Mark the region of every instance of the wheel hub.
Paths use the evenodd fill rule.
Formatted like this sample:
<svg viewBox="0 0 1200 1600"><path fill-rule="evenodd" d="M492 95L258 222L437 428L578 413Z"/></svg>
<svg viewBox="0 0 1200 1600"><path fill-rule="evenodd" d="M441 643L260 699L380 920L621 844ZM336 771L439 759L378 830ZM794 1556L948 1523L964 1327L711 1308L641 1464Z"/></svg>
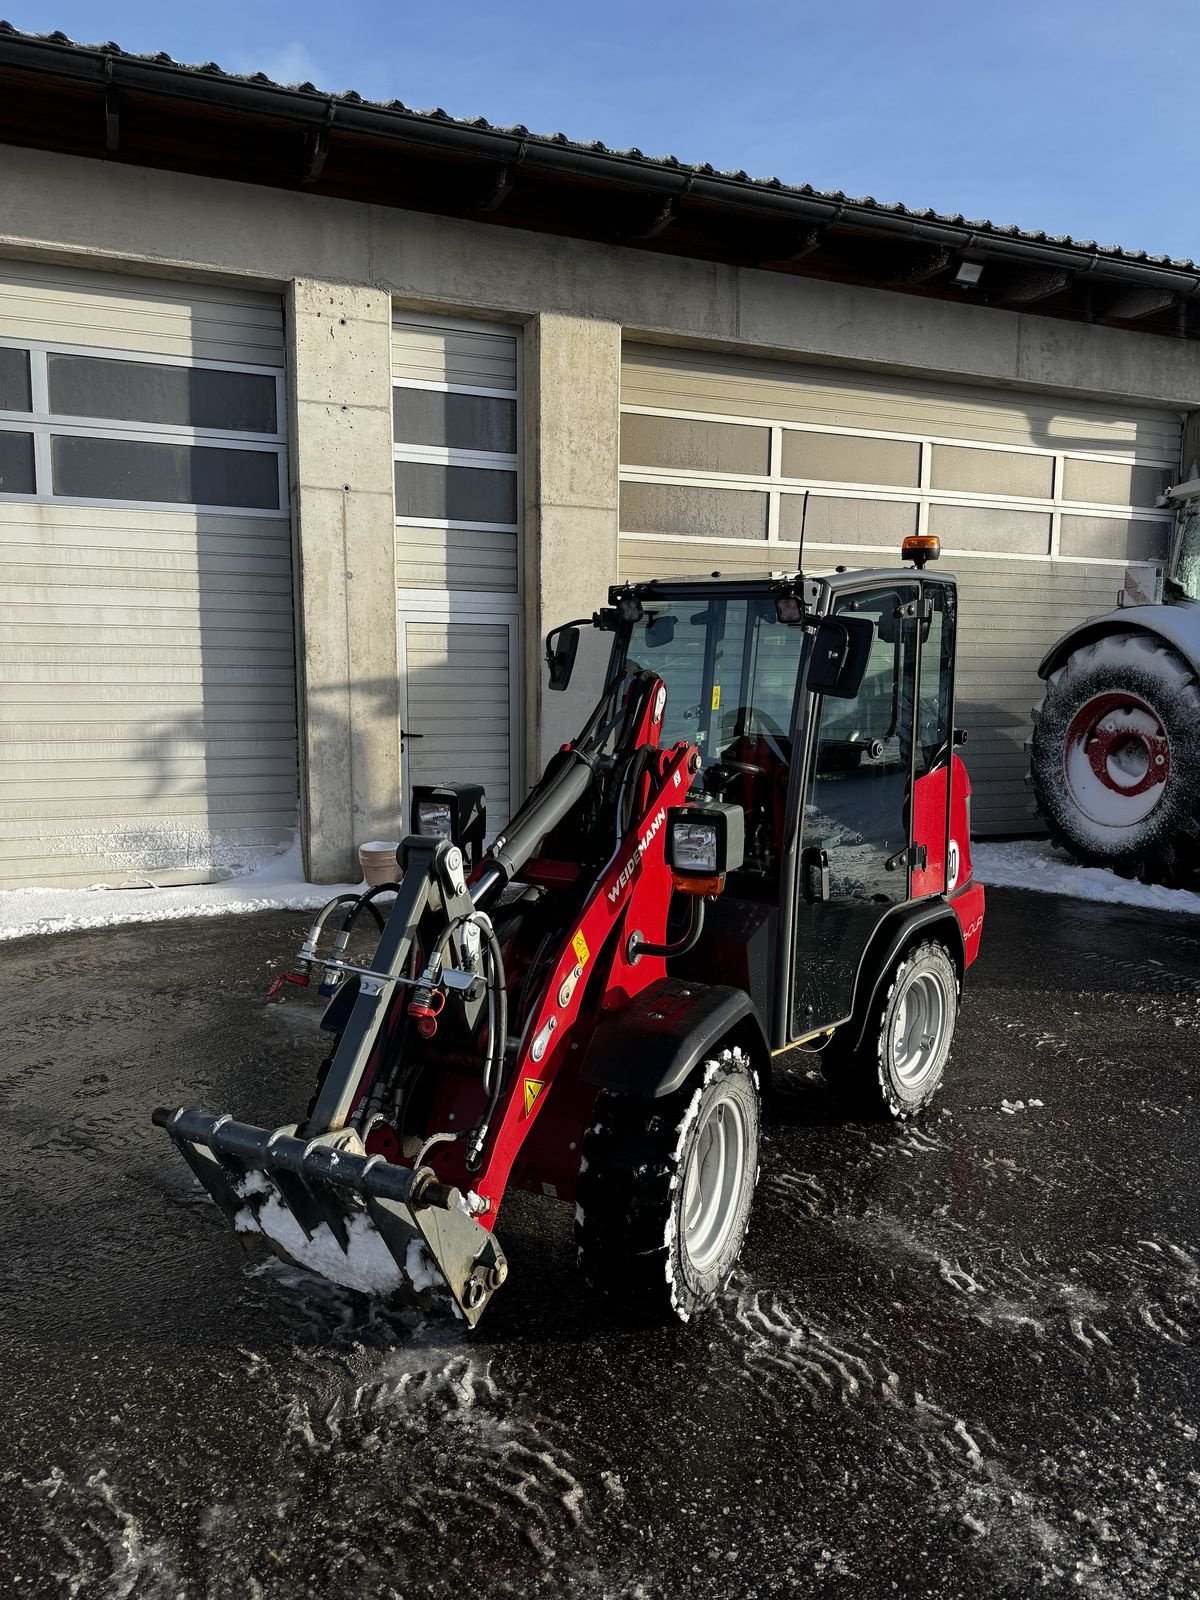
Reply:
<svg viewBox="0 0 1200 1600"><path fill-rule="evenodd" d="M909 1089L915 1089L932 1071L941 1048L948 1012L946 997L939 979L931 972L918 973L904 991L896 1012L893 1036L893 1065L897 1077Z"/></svg>
<svg viewBox="0 0 1200 1600"><path fill-rule="evenodd" d="M683 1219L684 1243L692 1263L697 1271L703 1271L719 1256L736 1221L744 1185L748 1146L747 1129L742 1107L731 1095L721 1095L708 1107L692 1147L684 1176Z"/></svg>
<svg viewBox="0 0 1200 1600"><path fill-rule="evenodd" d="M1091 821L1112 826L1129 826L1143 820L1161 802L1171 770L1170 744L1159 715L1143 697L1126 691L1097 694L1083 705L1070 723L1064 748L1064 776L1074 802Z"/></svg>

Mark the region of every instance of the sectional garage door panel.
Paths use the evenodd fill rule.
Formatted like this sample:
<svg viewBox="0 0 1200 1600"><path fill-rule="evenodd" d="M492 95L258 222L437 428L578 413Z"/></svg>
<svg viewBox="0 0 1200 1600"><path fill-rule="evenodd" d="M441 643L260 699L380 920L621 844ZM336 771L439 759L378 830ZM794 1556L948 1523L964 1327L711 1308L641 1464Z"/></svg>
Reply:
<svg viewBox="0 0 1200 1600"><path fill-rule="evenodd" d="M997 835L1037 831L1039 822L1024 777L1029 760L1024 746L1031 733L1031 708L1045 692L1036 668L1052 641L1069 628L1114 606L1122 572L1111 567L959 559L947 564L959 580L960 604L956 722L968 730L968 743L963 752L974 789L972 820L976 833Z"/></svg>
<svg viewBox="0 0 1200 1600"><path fill-rule="evenodd" d="M0 496L0 885L116 882L164 870L249 866L291 840L298 821L298 760L291 547L281 395L282 311L276 297L0 262L0 348L29 352L35 392L27 412L0 412L0 434L32 432L39 452L35 493ZM280 491L272 508L157 503L164 479L154 452L180 448L251 452ZM122 463L117 498L66 496L56 468L55 441L66 436L103 452L111 442L151 453ZM45 408L55 394L55 358L68 362L72 417ZM237 495L237 474L224 474L215 455L205 458L199 480ZM149 418L164 397L176 407L170 426ZM182 427L193 400L201 407L198 426ZM243 410L249 374L254 404Z"/></svg>
<svg viewBox="0 0 1200 1600"><path fill-rule="evenodd" d="M47 506L0 510L0 882L68 883L171 867L247 864L289 839L297 821L297 739L289 526L286 522Z"/></svg>
<svg viewBox="0 0 1200 1600"><path fill-rule="evenodd" d="M1177 462L1181 422L1176 414L1162 409L1089 404L1080 400L803 364L680 350L663 346L626 344L623 355L622 405L832 427L897 435L935 435L951 439L1093 453L1139 454Z"/></svg>
<svg viewBox="0 0 1200 1600"><path fill-rule="evenodd" d="M284 348L282 303L279 296L126 275L0 260L0 336L72 346L101 347L199 360L281 368Z"/></svg>
<svg viewBox="0 0 1200 1600"><path fill-rule="evenodd" d="M401 619L406 729L421 736L405 742L406 786L445 782L479 782L485 786L489 835L503 827L512 811L511 762L512 647L515 624L504 621L421 621Z"/></svg>
<svg viewBox="0 0 1200 1600"><path fill-rule="evenodd" d="M408 808L414 783L479 782L486 788L488 834L499 831L519 802L521 695L519 652L521 604L521 334L517 328L397 313L392 329L393 449L396 496L396 571L402 706L402 786Z"/></svg>
<svg viewBox="0 0 1200 1600"><path fill-rule="evenodd" d="M402 589L518 595L519 588L519 335L509 328L473 329L442 322L396 319L392 334L397 586Z"/></svg>
<svg viewBox="0 0 1200 1600"><path fill-rule="evenodd" d="M1151 595L1168 548L1170 520L1155 502L1177 469L1182 418L1175 412L885 374L643 344L626 344L622 375L620 563L625 578L795 569L803 530L808 569L893 563L904 535L926 531L943 540L943 563L961 579L959 721L970 731L967 759L975 786L974 824L985 835L1039 830L1024 780L1031 708L1043 692L1035 668L1052 642L1076 622L1113 607L1129 571Z"/></svg>

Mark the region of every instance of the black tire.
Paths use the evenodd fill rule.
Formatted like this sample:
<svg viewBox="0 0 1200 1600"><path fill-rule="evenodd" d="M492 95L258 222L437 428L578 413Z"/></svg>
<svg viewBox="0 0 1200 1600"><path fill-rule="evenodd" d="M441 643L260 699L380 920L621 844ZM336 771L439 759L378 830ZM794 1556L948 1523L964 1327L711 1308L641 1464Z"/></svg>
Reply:
<svg viewBox="0 0 1200 1600"><path fill-rule="evenodd" d="M601 1091L591 1126L584 1137L578 1186L575 1233L580 1265L589 1283L636 1317L659 1322L687 1320L710 1304L732 1274L746 1234L758 1170L761 1117L758 1078L745 1051L736 1047L698 1066L678 1092L657 1101ZM705 1233L703 1193L693 1186L706 1168L705 1154L713 1151L713 1139L741 1153L726 1164L738 1174L712 1196L710 1232ZM685 1204L690 1195L697 1224L689 1230Z"/></svg>
<svg viewBox="0 0 1200 1600"><path fill-rule="evenodd" d="M927 940L905 952L875 995L860 1044L855 1048L837 1032L821 1052L822 1071L828 1085L853 1114L868 1120L885 1121L915 1117L928 1106L943 1082L957 1018L959 987L956 965L943 944ZM925 1028L936 1026L936 1038L922 1049ZM939 1009L935 1019L927 1010L922 1021L922 1008L935 1004Z"/></svg>
<svg viewBox="0 0 1200 1600"><path fill-rule="evenodd" d="M1030 779L1039 811L1054 841L1086 865L1102 867L1149 882L1180 884L1200 863L1200 680L1182 657L1155 637L1132 633L1109 636L1077 650L1048 678L1045 698L1033 711ZM1155 782L1152 763L1167 767L1165 779Z"/></svg>

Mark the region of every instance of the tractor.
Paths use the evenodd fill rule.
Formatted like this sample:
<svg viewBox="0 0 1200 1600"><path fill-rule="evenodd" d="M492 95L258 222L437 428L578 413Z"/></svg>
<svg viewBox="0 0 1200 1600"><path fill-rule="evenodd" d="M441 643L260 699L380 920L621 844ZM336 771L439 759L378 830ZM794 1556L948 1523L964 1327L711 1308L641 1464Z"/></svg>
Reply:
<svg viewBox="0 0 1200 1600"><path fill-rule="evenodd" d="M1039 812L1055 842L1085 865L1110 868L1122 876L1174 886L1187 882L1200 866L1200 475L1169 490L1163 500L1177 512L1162 604L1125 605L1088 621L1058 640L1037 669L1046 686L1045 698L1034 708L1029 777Z"/></svg>
<svg viewBox="0 0 1200 1600"><path fill-rule="evenodd" d="M353 1290L445 1298L472 1327L508 1273L494 1228L509 1185L573 1205L579 1261L588 1280L636 1318L687 1319L709 1305L733 1271L747 1229L775 1058L798 1047L815 1050L829 1087L859 1116L904 1120L922 1112L944 1080L965 974L979 949L985 896L971 874L968 780L953 723L957 585L925 570L937 541L906 540L913 565L812 576L783 573L621 583L594 616L553 629L546 642L550 689L569 683L583 626L611 635L611 657L598 699L579 736L556 753L512 820L486 847L485 796L469 783L416 789L396 882L334 899L316 917L290 981L320 980L331 1049L299 1119L271 1130L185 1107L152 1113L239 1235ZM374 955L351 960L350 938L367 928Z"/></svg>

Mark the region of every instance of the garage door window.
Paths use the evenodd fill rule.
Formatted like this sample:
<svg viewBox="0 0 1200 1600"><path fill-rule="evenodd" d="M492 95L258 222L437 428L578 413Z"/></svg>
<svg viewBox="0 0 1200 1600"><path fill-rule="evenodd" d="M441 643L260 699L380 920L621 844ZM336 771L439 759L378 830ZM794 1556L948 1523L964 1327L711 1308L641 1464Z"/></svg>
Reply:
<svg viewBox="0 0 1200 1600"><path fill-rule="evenodd" d="M47 359L50 412L62 417L105 418L202 429L273 434L277 431L275 375L50 353Z"/></svg>
<svg viewBox="0 0 1200 1600"><path fill-rule="evenodd" d="M0 499L18 496L42 501L69 500L115 505L176 507L257 514L279 514L286 506L285 446L282 432L281 375L278 371L163 359L129 359L115 352L95 353L29 342L0 344Z"/></svg>
<svg viewBox="0 0 1200 1600"><path fill-rule="evenodd" d="M107 501L137 501L191 505L217 505L254 509L279 509L280 499L276 458L268 453L211 447L56 434L51 441L53 490L59 496Z"/></svg>
<svg viewBox="0 0 1200 1600"><path fill-rule="evenodd" d="M34 491L35 476L33 437L30 433L2 430L0 434L0 494L31 495Z"/></svg>
<svg viewBox="0 0 1200 1600"><path fill-rule="evenodd" d="M792 567L802 534L812 550L893 549L911 532L937 534L949 554L979 552L999 557L1119 561L1161 559L1172 521L1158 502L1174 471L1178 423L1164 414L1067 411L1054 399L759 360L627 344L623 361L620 451L622 563L626 573L703 570L747 560L742 541L762 541L767 564Z"/></svg>
<svg viewBox="0 0 1200 1600"><path fill-rule="evenodd" d="M0 347L0 411L29 412L32 407L29 356L24 349Z"/></svg>

